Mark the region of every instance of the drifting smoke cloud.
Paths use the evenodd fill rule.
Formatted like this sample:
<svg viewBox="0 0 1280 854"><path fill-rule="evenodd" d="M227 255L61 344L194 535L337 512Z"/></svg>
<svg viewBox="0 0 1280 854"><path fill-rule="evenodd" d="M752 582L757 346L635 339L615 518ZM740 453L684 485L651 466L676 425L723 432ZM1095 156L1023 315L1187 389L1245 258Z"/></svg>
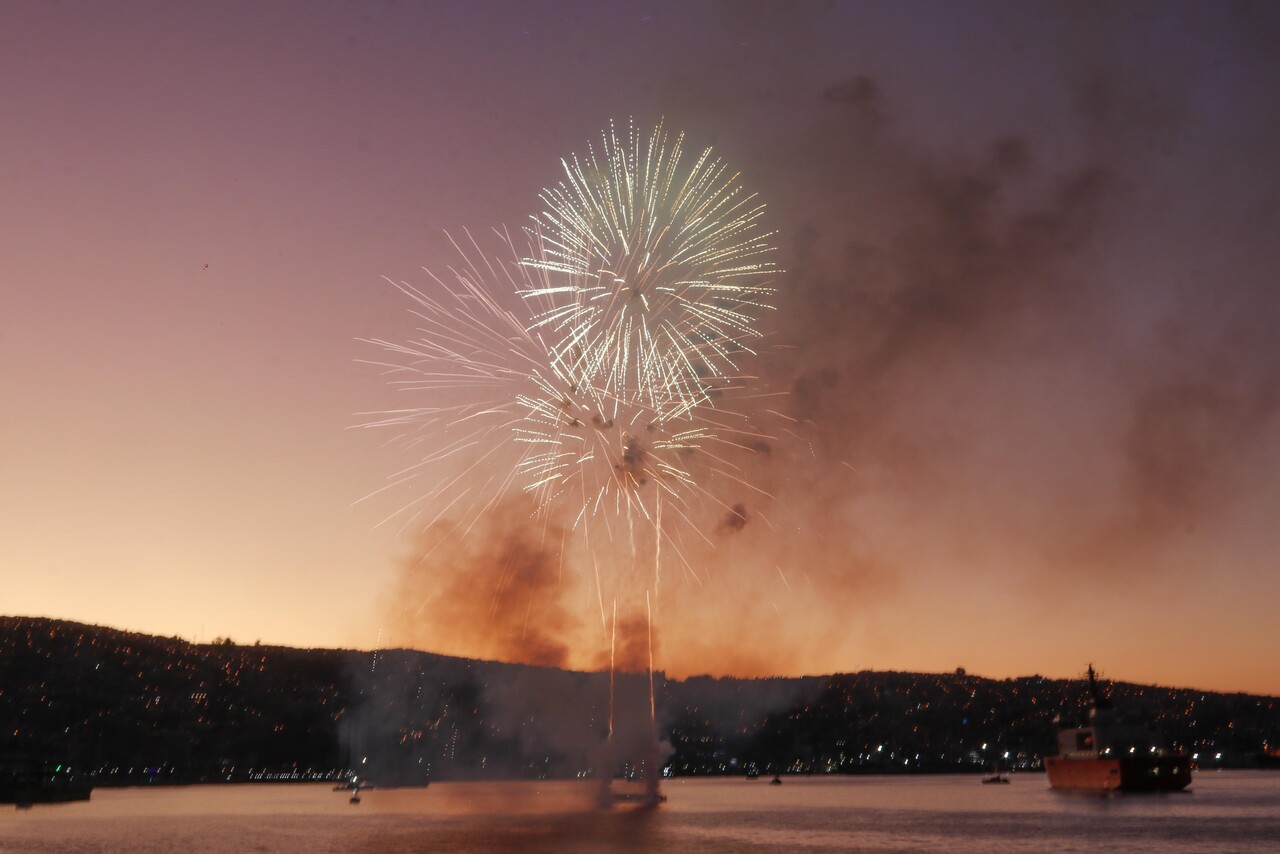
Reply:
<svg viewBox="0 0 1280 854"><path fill-rule="evenodd" d="M896 652L903 637L876 628L875 617L936 578L960 577L1060 597L1062 577L1204 582L1194 551L1222 541L1224 521L1243 504L1277 492L1267 461L1278 457L1279 352L1274 346L1279 254L1269 236L1280 226L1280 176L1273 156L1257 173L1227 180L1219 144L1241 155L1269 149L1280 129L1274 104L1255 103L1257 120L1223 141L1196 123L1197 85L1231 88L1191 35L1205 28L1234 43L1247 42L1237 74L1277 80L1273 19L1205 23L1179 36L1153 32L1134 11L1064 11L1058 31L1080 43L1062 67L1029 66L1053 103L1029 102L1031 115L986 125L963 117L946 127L929 116L912 69L882 54L820 77L777 58L795 55L825 27L823 12L734 3L722 15L731 42L752 50L715 59L716 75L695 56L672 68L663 111L696 142L720 145L740 126L745 90L753 115L776 115L788 132L762 132L753 149L731 148L746 181L766 199L781 251L775 329L750 369L758 399L749 406L754 435L730 451L745 484L721 479L707 486L715 499L691 517L684 560L668 566L653 605L663 644L657 664L674 675L706 672L753 675L857 669ZM462 622L497 618L490 631L511 643L471 638L491 655L517 652L528 623L515 600L467 607ZM577 605L555 614L545 584L533 583L534 610L552 608L550 624L580 612ZM1130 52L1183 57L1177 70L1128 60ZM1032 41L1039 25L1014 17L1004 38ZM451 585L449 595L484 598L489 582ZM568 660L598 664L599 633L583 634L592 655ZM552 638L543 662L565 661L565 641ZM926 626L914 626L910 637L929 639Z"/></svg>
<svg viewBox="0 0 1280 854"><path fill-rule="evenodd" d="M881 608L936 577L964 577L975 590L994 582L1060 601L1064 577L1108 578L1112 584L1209 584L1200 551L1228 539L1231 516L1277 488L1267 462L1276 458L1280 357L1274 343L1280 306L1272 274L1280 254L1258 229L1280 227L1280 189L1275 158L1257 158L1276 130L1278 110L1263 103L1230 145L1259 171L1228 179L1218 136L1197 124L1205 80L1220 74L1221 59L1195 47L1193 32L1212 31L1219 40L1259 42L1237 73L1258 93L1255 75L1278 76L1262 45L1275 41L1276 21L1242 6L1243 20L1208 20L1188 6L1173 14L1186 29L1156 31L1142 15L1105 6L1059 21L1077 64L1051 70L1027 64L1055 105L1006 124L938 127L910 97L913 68L880 74L873 59L847 76L820 80L773 68L770 86L755 90L761 112L787 117L800 132L777 137L761 160L744 164L780 221L784 280L779 290L778 348L757 367L764 381L791 392L778 408L799 422L770 442L772 454L743 463L772 499L728 494L727 505L750 507L752 526L740 530L728 512L716 529L720 586L705 595L730 601L738 619L711 623L731 639L722 654L699 647L698 655L713 672L763 673L870 663L902 641L873 631ZM823 13L769 21L768 40L737 6L737 27L756 34L752 44L785 56L824 30ZM689 110L732 122L731 110L704 96L686 95ZM1137 50L1179 57L1178 67L1130 61ZM1014 43L1036 37L1014 21L1002 38ZM1207 204L1233 225L1213 224ZM815 603L810 590L823 590L830 606ZM683 635L668 648L700 646ZM1209 86L1238 89L1220 76Z"/></svg>

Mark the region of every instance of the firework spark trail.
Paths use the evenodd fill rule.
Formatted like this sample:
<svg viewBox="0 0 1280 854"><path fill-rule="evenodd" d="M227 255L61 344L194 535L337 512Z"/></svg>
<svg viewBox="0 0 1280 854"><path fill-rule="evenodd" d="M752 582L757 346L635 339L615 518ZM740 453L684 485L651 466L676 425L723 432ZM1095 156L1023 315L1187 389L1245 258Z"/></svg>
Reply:
<svg viewBox="0 0 1280 854"><path fill-rule="evenodd" d="M508 234L497 233L508 260L493 262L468 235L471 252L454 243L464 262L451 270L453 285L435 275L432 295L401 281L391 283L414 302L419 334L407 343L364 339L387 354L383 360L364 360L382 369L392 385L404 394L427 395L432 404L363 414L369 419L360 426L403 430L392 440L410 449L430 440L439 443L411 465L393 474L386 485L365 498L431 478L436 480L378 524L401 518L401 531L418 524L425 529L458 512L463 534L508 494L523 489L547 514L574 507L571 527L598 541L617 542L621 534L634 544L638 524L654 530L691 579L698 576L684 555L682 528L707 538L693 520L694 505L708 501L726 511L730 506L702 486L715 477L750 486L735 464L715 447L741 448L764 433L742 427L745 417L721 406L713 407L705 386L701 399L640 393L613 381L597 386L570 372L571 364L558 357L534 322L525 322L501 305L499 293L519 293L527 304L546 309L545 298L531 294L545 288L547 272L521 261ZM734 390L737 378L722 377L717 393ZM660 502L679 526L661 525ZM596 574L603 623L607 621L601 579ZM656 350L650 355L688 362L687 351L673 357ZM500 476L477 477L485 469L501 471ZM590 536L587 529L598 521L602 530ZM526 257L537 250L532 240Z"/></svg>
<svg viewBox="0 0 1280 854"><path fill-rule="evenodd" d="M692 408L709 403L714 380L738 373L737 354L754 352L747 343L760 335L752 323L772 291L761 279L774 274L767 234L756 231L763 209L706 149L687 171L682 165L682 134L671 140L660 124L645 144L630 124L625 144L612 126L603 136L600 156L590 147L587 157L564 160L565 180L542 194L546 210L533 218L530 233L534 251L523 264L544 274L521 295L539 303L530 328L555 336L550 353L559 371L623 404L643 401L663 418L690 417Z"/></svg>
<svg viewBox="0 0 1280 854"><path fill-rule="evenodd" d="M596 600L608 642L610 669L609 730L612 741L619 602L634 608L643 592L651 727L655 726L653 620L663 561L670 555L693 581L701 581L684 550L686 533L711 542L698 520L704 505L745 518L707 487L712 481L768 495L751 484L731 457L770 439L727 402L750 385L740 361L755 354L756 317L769 307L770 235L758 230L764 208L707 148L690 163L683 155L681 134L671 139L660 124L644 142L629 123L624 142L611 124L599 149L562 161L566 178L542 194L545 210L532 218L521 254L508 234L497 232L508 260L492 260L468 234L469 250L453 243L464 263L451 270L452 284L434 276L436 296L403 283L392 283L415 303L420 335L406 344L368 338L388 355L377 364L400 391L429 396L429 405L373 413L363 426L403 428L397 440L411 448L444 432L454 434L417 462L393 475L385 490L414 483L433 471L438 481L391 515L408 528L436 510L425 529L454 514L463 538L516 487L531 496L544 517L567 512L591 562ZM520 315L503 307L502 294L511 294L523 310ZM602 574L601 547L614 553ZM485 467L501 474L480 477Z"/></svg>
<svg viewBox="0 0 1280 854"><path fill-rule="evenodd" d="M380 492L436 480L386 519L430 529L450 518L463 539L513 491L530 494L544 519L567 512L585 550L609 656L609 744L614 732L614 671L618 665L618 607L636 607L643 592L649 679L649 784L657 797L657 709L654 696L654 603L668 555L695 581L701 581L685 552L685 534L711 542L698 520L703 506L745 521L741 504L730 505L707 487L713 481L760 493L731 458L770 440L729 402L743 396L752 378L741 373L741 357L754 356L755 322L771 296L768 234L757 229L764 210L708 148L690 162L684 158L681 133L671 138L660 124L644 143L629 123L624 143L611 124L599 149L563 161L564 180L541 194L546 208L526 230L524 254L501 232L504 259L491 259L467 233L468 248L453 243L463 263L449 270L451 283L434 276L431 294L402 282L392 284L413 302L420 333L407 344L366 338L386 356L376 364L400 392L426 398L426 404L367 414L366 427L400 429L395 441L410 449L434 441L432 450L394 475ZM509 557L489 604L492 614L514 576ZM502 296L509 293L525 311L507 311ZM533 600L529 600L520 631L529 631ZM419 559L424 563L443 538Z"/></svg>
<svg viewBox="0 0 1280 854"><path fill-rule="evenodd" d="M612 126L603 136L602 154L562 161L566 180L541 195L546 206L527 231L534 251L522 263L537 273L536 286L519 292L534 305L529 330L551 338L549 356L563 393L558 410L528 401L531 422L541 423L528 440L555 446L564 426L581 429L588 418L598 434L616 433L612 470L595 493L594 507L599 508L612 488L615 507L632 532L632 566L643 563L635 546L634 525L638 517L654 528L652 580L645 590L652 760L656 763L656 708L653 688L652 599L661 579L664 503L687 521L684 494L698 484L676 455L673 462L659 458L663 452L694 453L720 467L728 460L705 447L713 440L743 447L741 440L710 431L716 399L740 372L738 354L753 355L754 319L771 290L759 278L772 274L767 236L756 234L756 223L763 211L707 149L687 171L681 167L681 135L670 141L660 124L643 147L631 124L625 146ZM580 450L575 473L572 451L554 449L526 460L537 487L551 491L572 487L575 476L586 482L584 464L611 450L605 446ZM610 637L610 737L612 741L614 642ZM746 487L751 484L724 466L730 480ZM656 800L656 766L646 774ZM618 599L614 596L612 632L616 632ZM750 436L754 430L732 430L729 435ZM594 504L584 493L583 513Z"/></svg>
<svg viewBox="0 0 1280 854"><path fill-rule="evenodd" d="M531 253L522 259L528 285L517 290L530 305L532 320L526 331L546 335L553 380L539 401L525 400L531 424L525 440L547 446L546 452L526 458L526 473L549 501L582 485L579 519L602 512L612 498L615 513L628 523L636 517L655 525L657 500L664 499L679 505L697 484L679 456L696 452L715 461L733 481L750 487L725 459L708 451L708 441L740 445L716 408L716 398L738 379L737 354L753 352L747 342L758 335L751 323L772 289L760 280L775 270L762 256L772 249L755 227L763 211L707 149L688 169L682 164L682 136L671 139L660 125L644 144L631 124L625 144L612 126L603 136L601 152L564 160L565 180L542 195L546 208L528 230ZM599 434L617 430L607 443L586 435L566 439L589 421ZM598 458L617 461L588 487L593 474L585 468ZM641 492L652 481L652 500Z"/></svg>

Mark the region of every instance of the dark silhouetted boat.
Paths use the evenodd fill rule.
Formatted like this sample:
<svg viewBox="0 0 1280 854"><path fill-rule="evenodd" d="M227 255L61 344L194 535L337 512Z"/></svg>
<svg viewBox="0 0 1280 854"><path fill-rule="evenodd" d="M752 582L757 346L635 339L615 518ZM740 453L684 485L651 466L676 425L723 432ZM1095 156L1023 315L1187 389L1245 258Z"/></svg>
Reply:
<svg viewBox="0 0 1280 854"><path fill-rule="evenodd" d="M12 770L0 774L0 804L15 804L18 808L28 807L35 804L62 803L89 800L94 786L93 780L89 775L72 773L59 768L52 772L35 772L27 770Z"/></svg>
<svg viewBox="0 0 1280 854"><path fill-rule="evenodd" d="M1128 722L1116 715L1108 700L1101 695L1094 670L1091 664L1088 669L1089 689L1092 701L1086 722L1077 726L1060 728L1058 739L1058 755L1045 758L1045 766L1051 788L1101 792L1124 791L1174 791L1186 788L1191 782L1190 758L1183 752L1167 749L1161 735L1145 724Z"/></svg>

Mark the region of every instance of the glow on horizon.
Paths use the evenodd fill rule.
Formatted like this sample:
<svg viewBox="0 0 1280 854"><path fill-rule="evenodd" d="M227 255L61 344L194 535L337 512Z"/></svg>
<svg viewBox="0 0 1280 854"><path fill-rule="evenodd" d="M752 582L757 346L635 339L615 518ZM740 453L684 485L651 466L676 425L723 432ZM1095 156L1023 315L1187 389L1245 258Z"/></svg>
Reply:
<svg viewBox="0 0 1280 854"><path fill-rule="evenodd" d="M411 544L377 523L398 506L389 497L351 506L404 458L352 424L354 412L404 403L371 382L357 337L408 338L412 322L381 277L409 281L455 257L442 231L526 224L539 190L565 178L558 164L611 115L666 121L749 175L767 208L788 288L773 296L752 372L789 402L769 407L802 423L815 453L773 456L741 521L692 580L672 572L657 659L670 673L803 674L868 668L1075 677L1090 659L1118 680L1280 694L1280 663L1256 652L1274 645L1280 446L1275 403L1273 187L1274 57L1248 49L1249 27L1232 6L1178 7L1153 27L1138 11L1006 9L998 29L983 14L941 8L926 21L897 6L740 10L726 19L710 4L656 12L643 22L623 7L333 7L300 13L288 4L209 10L158 2L125 6L16 4L0 12L0 74L24 84L3 96L9 129L0 144L0 227L6 236L0 324L0 613L42 615L159 634L305 646L401 645L389 616Z"/></svg>

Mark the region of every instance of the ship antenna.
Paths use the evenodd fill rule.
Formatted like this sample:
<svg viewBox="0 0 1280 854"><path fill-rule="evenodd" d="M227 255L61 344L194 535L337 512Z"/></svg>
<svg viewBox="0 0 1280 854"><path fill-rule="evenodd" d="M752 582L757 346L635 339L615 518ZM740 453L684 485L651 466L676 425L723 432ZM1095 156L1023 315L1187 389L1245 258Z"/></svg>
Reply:
<svg viewBox="0 0 1280 854"><path fill-rule="evenodd" d="M1087 672L1091 697L1096 708L1104 708L1110 704L1101 695L1097 681L1097 674L1093 667L1092 663L1090 663Z"/></svg>

